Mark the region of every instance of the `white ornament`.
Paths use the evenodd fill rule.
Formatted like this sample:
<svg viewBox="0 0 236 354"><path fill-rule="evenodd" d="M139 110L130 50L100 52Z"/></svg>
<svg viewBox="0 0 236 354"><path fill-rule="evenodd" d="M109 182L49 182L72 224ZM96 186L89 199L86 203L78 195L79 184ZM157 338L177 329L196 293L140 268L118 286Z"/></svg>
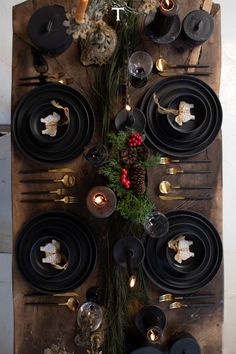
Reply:
<svg viewBox="0 0 236 354"><path fill-rule="evenodd" d="M40 121L45 124L45 128L47 129L42 130L42 134L44 135L48 135L52 137L56 136L57 132L57 128L58 122L59 122L61 118L59 114L55 112L52 113L54 114L51 114L44 118L41 118Z"/></svg>

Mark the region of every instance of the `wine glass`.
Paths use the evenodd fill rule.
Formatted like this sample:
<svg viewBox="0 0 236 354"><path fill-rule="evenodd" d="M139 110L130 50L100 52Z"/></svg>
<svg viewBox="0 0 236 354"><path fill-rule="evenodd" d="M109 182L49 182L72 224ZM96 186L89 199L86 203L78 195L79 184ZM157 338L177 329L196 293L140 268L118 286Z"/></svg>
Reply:
<svg viewBox="0 0 236 354"><path fill-rule="evenodd" d="M130 81L132 86L137 87L143 87L147 82L147 78L150 73L151 73L153 66L153 62L152 58L147 52L143 51L135 51L130 57L128 61L128 71L131 76L131 80Z"/></svg>
<svg viewBox="0 0 236 354"><path fill-rule="evenodd" d="M146 222L144 226L144 228L147 233L150 237L156 238L160 238L164 236L168 233L169 229L169 221L167 217L163 214L159 212L154 211L152 214L147 217Z"/></svg>

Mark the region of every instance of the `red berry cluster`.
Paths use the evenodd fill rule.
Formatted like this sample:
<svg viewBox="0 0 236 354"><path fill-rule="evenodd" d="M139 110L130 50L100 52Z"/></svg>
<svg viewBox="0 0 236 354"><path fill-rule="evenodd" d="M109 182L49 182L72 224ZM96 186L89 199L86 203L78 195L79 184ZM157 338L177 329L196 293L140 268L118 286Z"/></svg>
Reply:
<svg viewBox="0 0 236 354"><path fill-rule="evenodd" d="M128 140L128 146L131 147L135 147L140 146L143 142L142 136L138 133L133 133L135 134L130 134L130 136Z"/></svg>
<svg viewBox="0 0 236 354"><path fill-rule="evenodd" d="M128 171L124 168L122 168L121 182L123 186L127 189L131 188L130 187L130 182L127 178Z"/></svg>

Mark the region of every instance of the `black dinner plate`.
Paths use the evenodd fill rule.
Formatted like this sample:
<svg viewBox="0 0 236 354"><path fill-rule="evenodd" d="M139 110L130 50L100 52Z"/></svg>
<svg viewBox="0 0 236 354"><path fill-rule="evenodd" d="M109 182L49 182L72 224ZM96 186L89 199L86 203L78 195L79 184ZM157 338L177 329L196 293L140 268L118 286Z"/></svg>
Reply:
<svg viewBox="0 0 236 354"><path fill-rule="evenodd" d="M41 291L49 293L58 292L63 292L78 287L86 280L93 270L96 262L96 256L97 252L94 237L89 229L79 218L67 213L59 212L51 212L42 214L32 219L23 226L17 237L17 261L19 269L28 282L33 286ZM53 239L61 243L61 249L68 258L68 267L64 270L58 270L47 264L42 264L41 260L44 255L39 249L40 245L44 245Z"/></svg>
<svg viewBox="0 0 236 354"><path fill-rule="evenodd" d="M209 283L216 274L220 266L222 258L222 245L220 237L214 226L204 217L200 214L191 211L181 210L166 213L170 224L170 229L167 235L160 239L151 238L147 236L145 243L145 259L143 265L145 271L150 280L156 285L162 289L177 294L189 294L198 290ZM190 259L182 265L175 264L171 255L168 249L168 242L180 234L190 236L185 239L196 239L196 245L200 245L200 249L205 255L201 255L199 249L195 259Z"/></svg>
<svg viewBox="0 0 236 354"><path fill-rule="evenodd" d="M91 106L85 97L80 93L74 89L65 85L59 84L47 84L36 88L21 98L14 112L13 117L12 129L15 141L19 149L27 156L35 161L46 163L61 163L72 159L81 154L93 135L95 124L94 114ZM40 121L40 118L45 118L49 113L58 112L63 118L64 114L63 110L56 108L50 104L50 100L54 100L63 106L69 108L70 124L58 127L58 134L54 137L50 137L41 133L44 126Z"/></svg>
<svg viewBox="0 0 236 354"><path fill-rule="evenodd" d="M222 110L220 102L214 91L205 83L201 80L191 76L178 75L180 76L166 78L161 80L148 90L143 99L141 105L141 109L146 116L147 122L145 130L146 138L153 149L174 157L188 157L196 155L207 148L215 139L220 129L222 121ZM177 97L185 96L189 92L200 98L206 107L206 115L204 123L197 131L190 131L189 134L177 134L167 121L167 117L159 114L157 111L157 107L153 100L152 96L155 91L161 106L168 107L169 103Z"/></svg>

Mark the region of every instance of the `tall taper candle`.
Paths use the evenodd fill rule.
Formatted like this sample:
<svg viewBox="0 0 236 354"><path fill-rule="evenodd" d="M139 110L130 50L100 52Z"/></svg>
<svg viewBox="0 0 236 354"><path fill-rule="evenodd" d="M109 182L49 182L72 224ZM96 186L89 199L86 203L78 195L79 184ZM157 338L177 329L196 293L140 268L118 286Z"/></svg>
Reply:
<svg viewBox="0 0 236 354"><path fill-rule="evenodd" d="M88 4L89 0L79 0L78 6L77 7L75 16L75 20L77 23L81 23L83 21L84 17Z"/></svg>

